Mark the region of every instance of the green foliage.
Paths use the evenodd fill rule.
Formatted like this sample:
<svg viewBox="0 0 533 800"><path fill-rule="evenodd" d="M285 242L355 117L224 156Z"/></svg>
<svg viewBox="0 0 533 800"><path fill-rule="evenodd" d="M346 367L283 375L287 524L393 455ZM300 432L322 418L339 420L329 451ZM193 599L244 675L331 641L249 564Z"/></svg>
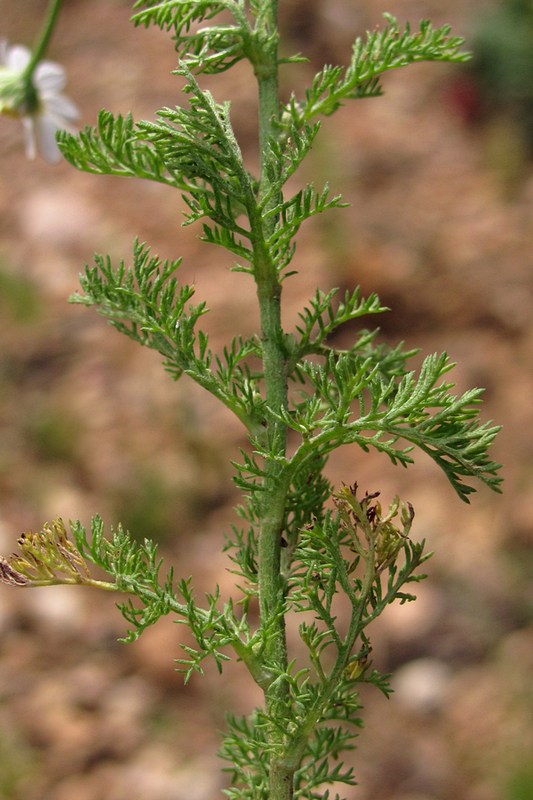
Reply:
<svg viewBox="0 0 533 800"><path fill-rule="evenodd" d="M302 443L291 460L293 469L298 468L311 452L327 453L343 444L357 443L365 452L371 447L386 454L392 462L406 466L413 461L411 454L414 445L428 455L441 467L461 499L466 500L474 488L463 482L464 477L475 477L497 490L502 479L497 474L499 465L488 457L488 450L500 427L478 422L480 389L469 390L459 397L450 392L454 384L440 380L454 366L445 354L428 356L424 360L418 376L413 372L383 376L378 361L350 350L340 354L331 351L323 364L305 361L299 365L300 374L306 375L312 389L293 411L283 415L284 422L302 435ZM411 446L401 446L402 441L409 442Z"/></svg>
<svg viewBox="0 0 533 800"><path fill-rule="evenodd" d="M487 13L480 15L474 21L475 54L472 64L473 70L483 101L501 110L505 109L509 112L522 113L530 124L533 98L532 80L533 76L533 8L529 0L502 0Z"/></svg>
<svg viewBox="0 0 533 800"><path fill-rule="evenodd" d="M157 257L151 257L149 247L135 241L132 268L127 270L122 260L115 269L109 257L95 255L96 267L87 267L80 281L86 295L74 294L71 302L97 306L100 314L110 319L111 324L118 330L141 344L157 350L165 356L165 367L175 380L196 360L194 348L196 342L195 325L198 319L206 310L204 303L194 306L186 304L194 295L194 287L187 285L179 286L174 274L182 260L162 263Z"/></svg>
<svg viewBox="0 0 533 800"><path fill-rule="evenodd" d="M190 579L182 579L175 584L172 568L161 581L160 576L162 562L157 553L157 546L149 538L138 544L119 524L108 539L104 534L104 524L99 516L92 520L90 539L79 521L72 523L72 532L77 547L83 558L101 568L113 578L113 590L133 595L140 604L131 600L117 605L126 620L131 626L124 641L135 641L148 626L155 624L160 617L172 613L188 619L190 628L202 643L202 651L186 648L191 657L182 661L192 668L201 671L199 664L208 655L213 655L218 664L226 657L218 651L221 641L216 635L210 635L210 647L207 646L206 632L214 627L218 633L219 615L215 610L215 602L210 598L210 611L204 612L197 608L191 590Z"/></svg>
<svg viewBox="0 0 533 800"><path fill-rule="evenodd" d="M255 710L250 717L236 717L232 715L227 716L228 733L225 735L224 742L220 750L220 756L232 766L224 768L231 778L232 788L223 791L232 800L254 800L268 797L270 756L267 732L267 724L263 713L259 710Z"/></svg>
<svg viewBox="0 0 533 800"><path fill-rule="evenodd" d="M464 39L450 35L450 26L446 25L435 29L427 19L420 23L419 30L413 33L409 24L401 31L397 21L391 14L384 14L388 24L380 31L368 32L365 39L358 37L353 45L351 59L348 67L326 65L316 76L311 87L307 90L305 102L300 105L293 98L287 108L294 125L298 126L318 115L332 115L346 100L382 95L381 76L387 72L416 62L431 61L463 62L469 60L469 55L461 51Z"/></svg>
<svg viewBox="0 0 533 800"><path fill-rule="evenodd" d="M13 271L3 260L0 255L0 311L5 315L11 318L16 322L30 322L38 318L41 308L40 298L35 286L28 278Z"/></svg>
<svg viewBox="0 0 533 800"><path fill-rule="evenodd" d="M514 771L507 780L503 793L504 800L527 800L531 797L533 790L533 769L530 763L525 763Z"/></svg>
<svg viewBox="0 0 533 800"><path fill-rule="evenodd" d="M212 655L219 668L228 657L220 650L230 644L244 658L253 662L253 653L240 640L249 633L245 617L236 618L231 601L218 610L219 592L207 596L208 608L203 611L197 604L192 591L190 578L174 582L173 568L161 579L162 560L158 556L158 547L149 538L137 543L120 525L106 536L103 521L98 515L92 518L90 536L79 520L70 523L70 536L61 518L45 524L39 533L27 532L18 539L21 554L14 554L8 559L0 557L0 580L11 586L42 586L75 584L95 587L134 596L137 602L129 600L116 604L130 627L124 641L135 641L147 627L156 623L159 618L170 613L176 614L180 621L186 620L198 643L199 649L183 646L187 657L179 660L187 679L193 671L202 672L201 662ZM91 576L90 563L107 572L112 581L102 581Z"/></svg>
<svg viewBox="0 0 533 800"><path fill-rule="evenodd" d="M33 747L20 738L11 725L3 725L0 734L0 795L7 800L13 800L25 793L25 788L34 777L39 768L39 755Z"/></svg>
<svg viewBox="0 0 533 800"><path fill-rule="evenodd" d="M138 0L133 7L136 12L132 18L135 25L155 25L163 29L172 31L176 49L183 63L192 68L196 68L206 73L218 73L226 70L245 57L245 52L251 48L253 35L244 12L243 4L237 0L166 0L160 3L156 0ZM212 25L198 28L194 24L212 20L223 12L230 12L234 19L233 24Z"/></svg>
<svg viewBox="0 0 533 800"><path fill-rule="evenodd" d="M58 132L58 143L68 161L76 168L94 174L103 174L128 177L141 177L183 189L188 188L179 175L169 172L152 148L140 140L131 114L114 117L111 112L101 110L98 115L98 119L96 128L87 127L76 136L64 130Z"/></svg>
<svg viewBox="0 0 533 800"><path fill-rule="evenodd" d="M24 429L30 445L40 460L52 462L74 462L78 454L77 432L79 425L78 421L63 410L59 411L49 406L46 402L36 402L35 406L27 413L24 423Z"/></svg>
<svg viewBox="0 0 533 800"><path fill-rule="evenodd" d="M414 600L414 595L404 590L405 585L421 580L424 576L413 574L427 557L423 553L423 543L411 542L409 535L414 513L410 505L401 505L397 497L385 515L376 499L377 492L357 500L356 487L345 487L335 496L336 512L327 511L321 524L316 523L301 531L293 555L287 593L287 611L305 616L299 627L301 641L308 654L307 665L298 668L293 661L274 680L284 680L289 690L286 701L270 718L262 712L255 712L251 718L230 718L230 729L222 749L222 756L230 762L234 788L227 793L229 797L268 797L268 725L273 724L283 733L282 750L284 759L300 765L295 774L295 797L323 798L323 785L342 782L350 785L355 782L352 769L343 765L338 754L352 748L359 728L361 706L357 689L357 682L371 682L388 695L388 679L373 669L370 661L371 645L366 629L389 603ZM352 608L348 622L339 623L336 603L340 594L348 598ZM401 526L394 522L399 514Z"/></svg>
<svg viewBox="0 0 533 800"><path fill-rule="evenodd" d="M392 603L413 601L411 585L425 577L417 571L425 560L424 545L409 538L415 511L396 497L385 512L378 501L379 491L357 497L357 484L335 491L324 473L330 453L348 443L385 454L393 463L408 467L417 449L430 457L442 470L461 499L468 500L474 478L498 491L501 479L488 451L499 428L479 421L480 389L456 395L446 376L453 366L445 353L427 356L417 372L407 364L416 351L380 344L377 331L361 327L348 348L337 348L335 335L343 325L386 311L374 293L365 299L357 288L339 298L336 290L316 290L290 332L281 323L282 282L290 276L300 225L317 215L345 205L328 187L292 184L320 129L316 116L331 114L349 99L380 95L385 72L420 61L457 62L467 58L448 26L435 29L425 20L415 33L386 14L387 26L356 39L348 67L326 66L315 78L302 101L279 102L278 69L300 57L278 58L275 0L140 0L134 4L134 24L170 30L180 59L176 74L185 80L186 105L160 109L154 121L133 122L132 117L100 112L96 128L58 136L62 152L73 165L88 172L141 177L176 187L188 207L184 224L202 223L202 239L225 249L239 270L255 280L261 321L258 334L245 339L237 329L217 354L198 324L207 309L204 302L192 303L196 288L177 279L182 260L162 261L136 240L131 267L100 254L86 269L73 302L95 307L118 331L159 353L172 379L188 376L222 402L242 423L249 439L235 468L235 483L244 493L237 511L243 524L234 526L226 546L237 581L235 597L223 600L217 587L199 604L189 578L174 579L172 568L163 576L156 546L149 540L138 542L119 526L106 537L101 519L93 518L90 537L80 522L71 523L72 542L60 520L20 539L22 555L0 560L0 579L17 586L77 583L123 593L129 598L118 605L129 627L126 640L131 641L166 613L189 627L195 641L177 662L187 681L211 657L220 671L232 655L243 663L264 694L264 706L243 719L231 716L220 755L231 764L228 797L255 800L327 799L331 783L354 784L353 768L343 765L343 753L352 748L361 724L358 683L371 683L388 696L388 677L372 668L369 626ZM218 103L196 76L224 71L243 58L249 61L259 86L259 174L248 172L231 124L229 102ZM289 654L284 625L288 614L299 620L299 645ZM95 564L110 576L110 582L93 579L87 563ZM342 598L349 611L341 614Z"/></svg>
<svg viewBox="0 0 533 800"><path fill-rule="evenodd" d="M371 447L386 454L393 463L411 464L413 445L424 452L440 466L461 498L466 500L474 488L463 480L473 476L497 490L501 481L497 473L499 465L489 458L488 449L500 428L478 421L481 390L472 389L457 397L451 391L455 385L442 379L453 367L446 354L427 356L417 374L406 370L406 361L413 352L374 346L375 334L363 331L348 351L339 351L327 344L328 337L342 324L365 315L385 311L375 294L363 300L357 289L335 307L333 303L335 292L317 293L300 315L302 321L288 342L287 375L304 384L280 418L284 425L301 435L301 444L284 466L292 477L315 452L324 457L343 444L357 444L366 451ZM180 286L173 275L181 261L160 263L143 244L135 243L132 269L126 269L122 261L115 270L108 257L96 256L96 267L87 268L81 280L85 295L75 295L72 301L95 306L119 331L162 354L165 367L175 380L185 373L218 398L244 422L251 433L260 433L265 415L275 413L265 403L261 393L262 372L250 368L250 360L261 356L261 344L255 337L247 340L237 337L214 360L205 334L194 331L197 321L207 310L204 303L187 305L195 290L187 284ZM264 471L253 455L245 454L238 485L246 489L263 479ZM257 441L257 451L266 457L263 444ZM323 357L322 361L308 359L312 353Z"/></svg>
<svg viewBox="0 0 533 800"><path fill-rule="evenodd" d="M117 330L143 345L156 350L163 356L165 368L176 381L184 372L229 407L252 432L262 421L262 401L253 388L256 380L246 361L261 352L255 337L244 341L243 337L235 337L214 362L206 334L194 330L198 319L208 311L204 302L194 305L189 303L195 292L194 286L186 284L180 285L174 275L182 260L171 262L152 257L146 245L135 241L133 252L133 265L128 270L122 260L115 269L109 257L95 255L95 267L87 267L80 281L85 294L74 294L71 302L96 306ZM217 369L212 371L215 362Z"/></svg>
<svg viewBox="0 0 533 800"><path fill-rule="evenodd" d="M502 0L472 15L473 60L466 68L463 80L467 81L472 98L463 111L471 118L489 125L489 131L493 129L494 123L504 125L500 132L502 153L497 160L511 156L517 166L506 169L516 173L515 177L520 179L523 174L527 174L523 157L531 158L533 151L533 6L530 0Z"/></svg>

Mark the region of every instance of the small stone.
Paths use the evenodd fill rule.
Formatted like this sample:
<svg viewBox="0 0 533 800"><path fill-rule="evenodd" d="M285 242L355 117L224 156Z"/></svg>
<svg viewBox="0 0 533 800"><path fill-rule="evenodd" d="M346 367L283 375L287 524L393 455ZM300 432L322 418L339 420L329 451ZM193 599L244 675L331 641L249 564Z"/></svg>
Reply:
<svg viewBox="0 0 533 800"><path fill-rule="evenodd" d="M450 679L450 670L444 663L435 659L424 658L409 662L398 669L392 681L392 685L395 692L395 697L407 708L412 711L424 714L431 713L439 709L445 701L448 691Z"/></svg>

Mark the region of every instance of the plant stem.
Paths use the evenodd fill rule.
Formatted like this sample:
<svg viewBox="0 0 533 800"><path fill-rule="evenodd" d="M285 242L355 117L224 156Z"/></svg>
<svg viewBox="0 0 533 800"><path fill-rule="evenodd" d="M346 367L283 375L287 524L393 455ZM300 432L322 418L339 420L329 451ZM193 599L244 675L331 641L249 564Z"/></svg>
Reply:
<svg viewBox="0 0 533 800"><path fill-rule="evenodd" d="M26 80L30 82L36 67L43 57L45 53L56 24L61 4L61 0L50 0L46 16L38 38L32 50L31 58L26 67L24 73Z"/></svg>
<svg viewBox="0 0 533 800"><path fill-rule="evenodd" d="M269 449L276 457L266 461L262 491L261 526L259 537L258 570L260 614L261 626L268 629L265 657L278 673L287 670L287 650L283 604L285 591L280 569L282 538L288 481L277 458L285 456L287 432L285 425L271 415L266 416L266 438ZM265 221L265 213L276 204L278 198L274 197L262 207L263 218L254 226L256 233L253 243L254 255L254 274L260 311L265 389L267 405L276 413L287 406L287 356L284 346L281 319L281 281L268 247L268 239L277 221L272 214ZM254 64L259 94L259 139L261 167L259 189L259 204L269 195L273 172L276 168L269 145L269 140L275 133L275 123L279 116L277 33L277 0L266 0L259 33L264 39L260 62ZM283 734L277 729L271 729L269 737L273 753L271 760L269 800L291 800L293 793L293 771L282 766L283 748ZM273 682L265 691L266 712L271 713L289 701L288 686L284 680Z"/></svg>

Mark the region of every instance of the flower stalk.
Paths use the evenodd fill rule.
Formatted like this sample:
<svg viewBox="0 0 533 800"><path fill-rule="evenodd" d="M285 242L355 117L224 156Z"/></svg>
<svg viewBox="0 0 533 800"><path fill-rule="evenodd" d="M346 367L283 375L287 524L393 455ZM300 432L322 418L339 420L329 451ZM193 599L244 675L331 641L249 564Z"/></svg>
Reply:
<svg viewBox="0 0 533 800"><path fill-rule="evenodd" d="M61 0L50 0L45 18L41 29L32 51L30 59L22 74L25 80L27 85L31 84L34 72L39 62L43 59L58 20L59 14L61 7Z"/></svg>

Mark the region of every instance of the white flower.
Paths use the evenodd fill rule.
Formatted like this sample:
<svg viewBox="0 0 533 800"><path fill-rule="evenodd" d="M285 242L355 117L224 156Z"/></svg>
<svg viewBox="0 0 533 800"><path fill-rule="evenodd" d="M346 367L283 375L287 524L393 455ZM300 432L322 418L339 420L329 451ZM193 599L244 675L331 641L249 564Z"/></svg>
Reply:
<svg viewBox="0 0 533 800"><path fill-rule="evenodd" d="M10 46L4 41L0 41L0 113L18 117L23 121L26 154L28 158L34 159L38 150L49 163L56 163L62 158L55 138L56 130L61 129L73 130L71 125L79 116L78 109L72 101L61 93L66 83L65 71L59 64L44 59L38 63L29 81L25 72L31 58L30 50L21 45Z"/></svg>

